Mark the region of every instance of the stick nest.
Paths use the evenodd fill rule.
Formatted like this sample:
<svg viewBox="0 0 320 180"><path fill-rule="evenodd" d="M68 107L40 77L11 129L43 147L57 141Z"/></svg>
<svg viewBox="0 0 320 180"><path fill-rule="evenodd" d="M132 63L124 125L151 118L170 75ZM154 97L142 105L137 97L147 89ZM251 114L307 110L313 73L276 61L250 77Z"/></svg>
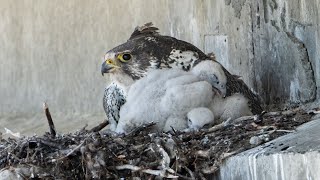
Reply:
<svg viewBox="0 0 320 180"><path fill-rule="evenodd" d="M221 164L226 158L276 138L283 135L294 131L296 127L310 120L311 115L301 110L295 110L291 111L268 113L260 117L256 116L243 117L228 124L219 124L209 129L196 132L153 133L149 133L149 127L153 125L142 127L128 135L115 135L109 132L103 131L95 132L91 130L82 129L74 133L52 135L52 133L47 133L42 136L25 137L18 139L1 139L0 148L0 171L8 170L16 175L16 177L31 178L54 179L90 179L94 178L103 179L118 179L122 177L130 179L134 177L138 177L142 179L153 179L158 176L168 178L195 179L205 179L216 172Z"/></svg>

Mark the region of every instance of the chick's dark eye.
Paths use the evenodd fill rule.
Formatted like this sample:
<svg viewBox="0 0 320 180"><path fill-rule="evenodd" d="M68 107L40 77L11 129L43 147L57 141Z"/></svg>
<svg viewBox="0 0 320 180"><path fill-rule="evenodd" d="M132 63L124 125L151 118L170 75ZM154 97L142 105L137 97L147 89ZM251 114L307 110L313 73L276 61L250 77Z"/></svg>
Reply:
<svg viewBox="0 0 320 180"><path fill-rule="evenodd" d="M131 59L131 55L129 54L123 54L122 59L123 57L123 60L127 61Z"/></svg>

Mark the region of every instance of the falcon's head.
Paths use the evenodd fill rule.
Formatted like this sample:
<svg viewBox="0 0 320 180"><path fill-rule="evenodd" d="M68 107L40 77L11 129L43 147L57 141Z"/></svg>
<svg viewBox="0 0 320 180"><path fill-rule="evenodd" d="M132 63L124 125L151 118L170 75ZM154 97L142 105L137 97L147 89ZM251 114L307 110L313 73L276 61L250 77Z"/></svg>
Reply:
<svg viewBox="0 0 320 180"><path fill-rule="evenodd" d="M185 70L189 70L192 66L196 64L199 59L205 59L208 57L203 52L193 45L189 43L167 36L163 36L158 33L158 28L152 26L152 23L148 23L143 26L137 27L126 42L108 51L105 56L101 69L101 73L114 73L116 72L124 75L128 75L135 80L145 76L150 69L167 68L180 67Z"/></svg>

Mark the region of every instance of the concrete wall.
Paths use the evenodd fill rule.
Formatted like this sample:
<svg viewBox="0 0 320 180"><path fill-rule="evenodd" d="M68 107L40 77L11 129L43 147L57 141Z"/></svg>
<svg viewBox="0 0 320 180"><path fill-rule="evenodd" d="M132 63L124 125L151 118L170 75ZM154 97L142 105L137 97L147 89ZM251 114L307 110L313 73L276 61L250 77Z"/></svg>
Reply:
<svg viewBox="0 0 320 180"><path fill-rule="evenodd" d="M320 152L319 154L320 146L320 141L319 137L320 133L319 129L320 125L319 115L311 121L297 128L296 132L285 135L274 140L252 149L246 151L229 158L223 163L220 169L220 172L216 179L227 180L231 180L235 179L240 180L296 180L309 179L315 180L320 178Z"/></svg>
<svg viewBox="0 0 320 180"><path fill-rule="evenodd" d="M107 0L66 0L0 0L0 82L0 126L10 126L15 129L19 123L23 125L19 132L28 127L32 130L40 122L29 119L43 119L43 114L41 108L42 101L47 101L55 118L59 122L62 129L68 126L75 128L87 122L91 123L103 120L103 112L101 99L106 80L100 75L100 66L104 53L109 49L123 42L128 38L135 26L151 21L160 28L162 34L170 35L190 42L207 52L215 51L221 62L233 73L240 75L246 83L262 95L266 103L293 102L305 102L312 101L316 95L316 86L319 98L320 75L320 43L319 16L320 0L237 0L174 0Z"/></svg>
<svg viewBox="0 0 320 180"><path fill-rule="evenodd" d="M320 21L320 15L318 10L320 7L320 0L297 0L293 1L285 0L263 0L252 3L252 10L255 15L253 19L254 39L253 43L255 51L254 70L256 70L256 80L258 92L262 95L266 103L270 104L288 101L294 103L313 101L317 96L319 99L320 85L320 38L320 31L319 27Z"/></svg>

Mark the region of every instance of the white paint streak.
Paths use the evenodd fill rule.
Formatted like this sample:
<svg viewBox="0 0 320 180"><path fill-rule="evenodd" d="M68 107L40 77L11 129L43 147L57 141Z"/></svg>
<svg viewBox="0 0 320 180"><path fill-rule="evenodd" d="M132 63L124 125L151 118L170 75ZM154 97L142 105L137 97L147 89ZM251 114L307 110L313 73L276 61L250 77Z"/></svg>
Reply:
<svg viewBox="0 0 320 180"><path fill-rule="evenodd" d="M253 180L258 180L257 173L257 155L259 154L251 154L249 157L249 166L251 178Z"/></svg>
<svg viewBox="0 0 320 180"><path fill-rule="evenodd" d="M320 155L319 150L302 153L296 152L286 153L278 152L274 152L271 154L265 154L265 152L270 152L269 148L264 148L269 150L259 149L261 148L256 148L240 154L234 157L230 157L226 162L221 168L222 175L221 173L220 179L235 179L256 180L260 180L264 179L269 180L299 180L303 179L310 180L314 180L319 179L320 175L319 167L320 163ZM303 146L306 144L308 143L304 143Z"/></svg>
<svg viewBox="0 0 320 180"><path fill-rule="evenodd" d="M296 77L294 80L290 82L290 101L293 102L299 102L299 90L300 88L299 81Z"/></svg>
<svg viewBox="0 0 320 180"><path fill-rule="evenodd" d="M312 180L312 178L310 174L309 166L308 165L308 161L305 155L303 155L303 162L304 166L306 169L306 176L307 180Z"/></svg>
<svg viewBox="0 0 320 180"><path fill-rule="evenodd" d="M283 162L283 158L282 154L278 154L276 155L279 159L280 166L281 180L285 180L285 171Z"/></svg>
<svg viewBox="0 0 320 180"><path fill-rule="evenodd" d="M278 173L278 168L279 170L278 165L278 160L276 155L275 155L273 156L272 156L275 169L275 173L276 177Z"/></svg>

